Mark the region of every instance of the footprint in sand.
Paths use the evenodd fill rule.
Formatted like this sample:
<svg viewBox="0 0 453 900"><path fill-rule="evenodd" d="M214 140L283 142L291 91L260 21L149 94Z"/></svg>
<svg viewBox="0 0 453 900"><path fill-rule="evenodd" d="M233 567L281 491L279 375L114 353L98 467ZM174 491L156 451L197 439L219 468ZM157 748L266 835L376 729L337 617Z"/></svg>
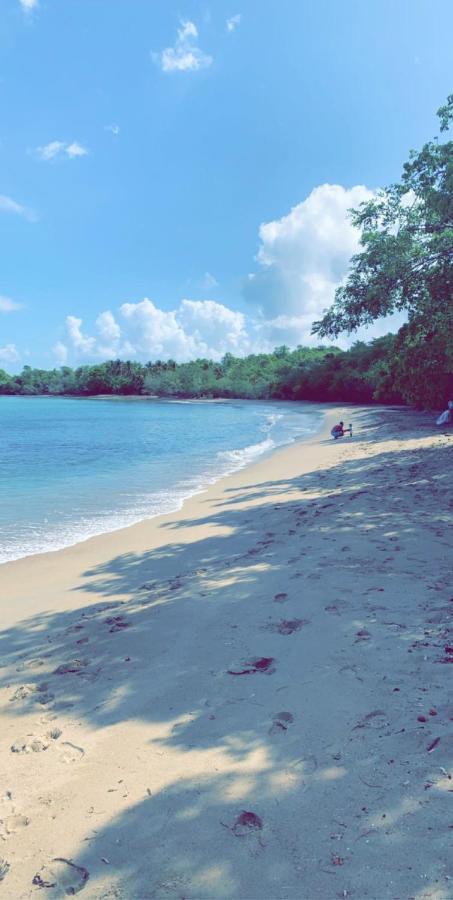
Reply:
<svg viewBox="0 0 453 900"><path fill-rule="evenodd" d="M309 620L296 618L292 620L286 620L284 619L277 623L271 623L264 626L264 629L276 633L283 635L288 635L300 631L303 626L310 624Z"/></svg>
<svg viewBox="0 0 453 900"><path fill-rule="evenodd" d="M273 723L269 730L268 734L281 734L287 731L289 726L293 723L294 717L291 713L286 711L281 712L277 713L271 718Z"/></svg>
<svg viewBox="0 0 453 900"><path fill-rule="evenodd" d="M59 745L60 761L66 764L72 764L77 762L82 759L86 752L80 747L66 740Z"/></svg>
<svg viewBox="0 0 453 900"><path fill-rule="evenodd" d="M10 702L15 702L30 698L32 695L39 694L45 694L47 691L47 684L44 683L39 685L31 683L27 684L24 684L17 687L14 693L9 699ZM38 697L33 697L34 700L41 702Z"/></svg>
<svg viewBox="0 0 453 900"><path fill-rule="evenodd" d="M85 886L89 878L89 872L85 867L76 865L76 864L64 858L54 858L49 864L42 867L32 880L32 884L42 888L57 888L59 891L59 896L74 895L82 890Z"/></svg>
<svg viewBox="0 0 453 900"><path fill-rule="evenodd" d="M67 663L62 664L56 668L53 674L61 675L70 674L78 674L84 670L88 666L90 661L87 659L77 659L79 658L68 661Z"/></svg>
<svg viewBox="0 0 453 900"><path fill-rule="evenodd" d="M11 835L16 833L26 827L30 824L30 820L27 816L18 814L10 815L3 819L0 819L0 836L4 841Z"/></svg>
<svg viewBox="0 0 453 900"><path fill-rule="evenodd" d="M113 616L115 617L110 617L105 620L105 624L110 625L109 632L114 633L125 629L131 626L125 619L124 616Z"/></svg>
<svg viewBox="0 0 453 900"><path fill-rule="evenodd" d="M31 740L21 741L17 741L11 745L11 752L19 755L24 754L37 753L46 751L53 741L57 741L63 732L58 728L52 728L45 736L41 737L30 736Z"/></svg>

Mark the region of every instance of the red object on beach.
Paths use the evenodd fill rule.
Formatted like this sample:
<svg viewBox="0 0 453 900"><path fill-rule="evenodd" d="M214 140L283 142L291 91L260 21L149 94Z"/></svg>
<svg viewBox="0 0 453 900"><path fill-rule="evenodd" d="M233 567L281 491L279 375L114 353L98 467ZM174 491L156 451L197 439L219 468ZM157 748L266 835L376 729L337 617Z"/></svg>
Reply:
<svg viewBox="0 0 453 900"><path fill-rule="evenodd" d="M261 671L267 671L275 660L272 658L259 658L257 659L246 663L247 668L242 669L237 671L231 670L227 670L227 674L236 675L241 675L252 674Z"/></svg>
<svg viewBox="0 0 453 900"><path fill-rule="evenodd" d="M453 654L453 647L448 645L445 645L444 649L446 654Z"/></svg>

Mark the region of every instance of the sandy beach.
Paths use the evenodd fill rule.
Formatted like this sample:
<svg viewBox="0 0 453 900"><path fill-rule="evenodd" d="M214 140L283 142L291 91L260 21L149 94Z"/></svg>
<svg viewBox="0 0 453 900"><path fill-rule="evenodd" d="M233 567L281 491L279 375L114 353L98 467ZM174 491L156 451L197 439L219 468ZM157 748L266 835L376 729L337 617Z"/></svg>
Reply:
<svg viewBox="0 0 453 900"><path fill-rule="evenodd" d="M81 891L85 899L198 898L372 898L376 900L447 900L453 896L453 701L451 696L453 651L451 435L436 429L430 415L403 409L328 408L323 431L223 480L184 503L183 510L61 550L0 566L1 625L0 638L0 895L8 898L61 897ZM354 423L354 437L333 442L327 434L338 417Z"/></svg>

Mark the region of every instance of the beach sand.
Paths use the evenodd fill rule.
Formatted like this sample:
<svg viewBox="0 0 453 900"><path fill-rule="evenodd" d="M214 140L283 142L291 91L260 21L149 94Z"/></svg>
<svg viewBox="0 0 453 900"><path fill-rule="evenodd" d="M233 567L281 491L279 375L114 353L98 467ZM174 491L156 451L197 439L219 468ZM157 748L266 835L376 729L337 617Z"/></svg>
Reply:
<svg viewBox="0 0 453 900"><path fill-rule="evenodd" d="M61 897L81 890L84 898L322 898L447 900L453 896L453 673L451 498L451 436L436 430L431 416L407 410L329 408L323 432L233 475L186 502L182 510L60 551L13 562L0 568L2 629L0 633L0 895L8 898ZM327 431L339 416L354 423L354 437L332 442Z"/></svg>

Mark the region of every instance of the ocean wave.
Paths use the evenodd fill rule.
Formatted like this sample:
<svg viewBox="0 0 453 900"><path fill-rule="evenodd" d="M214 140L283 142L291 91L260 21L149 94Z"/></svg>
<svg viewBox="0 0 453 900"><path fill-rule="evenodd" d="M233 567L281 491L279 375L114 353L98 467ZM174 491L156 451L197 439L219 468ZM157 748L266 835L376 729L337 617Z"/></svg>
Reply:
<svg viewBox="0 0 453 900"><path fill-rule="evenodd" d="M52 551L57 551L105 533L113 532L157 516L174 513L181 509L186 500L202 492L222 478L237 472L278 448L292 443L314 432L319 425L320 419L319 413L308 416L292 413L287 414L279 411L266 412L258 410L254 414L261 419L256 431L264 435L263 439L247 446L218 451L210 461L206 460L202 471L191 477L180 479L171 488L145 492L125 499L125 507L117 510L106 510L101 514L83 515L70 522L70 512L66 520L51 524L46 521L45 528L33 526L25 527L20 535L7 540L0 548L0 564L27 556Z"/></svg>

